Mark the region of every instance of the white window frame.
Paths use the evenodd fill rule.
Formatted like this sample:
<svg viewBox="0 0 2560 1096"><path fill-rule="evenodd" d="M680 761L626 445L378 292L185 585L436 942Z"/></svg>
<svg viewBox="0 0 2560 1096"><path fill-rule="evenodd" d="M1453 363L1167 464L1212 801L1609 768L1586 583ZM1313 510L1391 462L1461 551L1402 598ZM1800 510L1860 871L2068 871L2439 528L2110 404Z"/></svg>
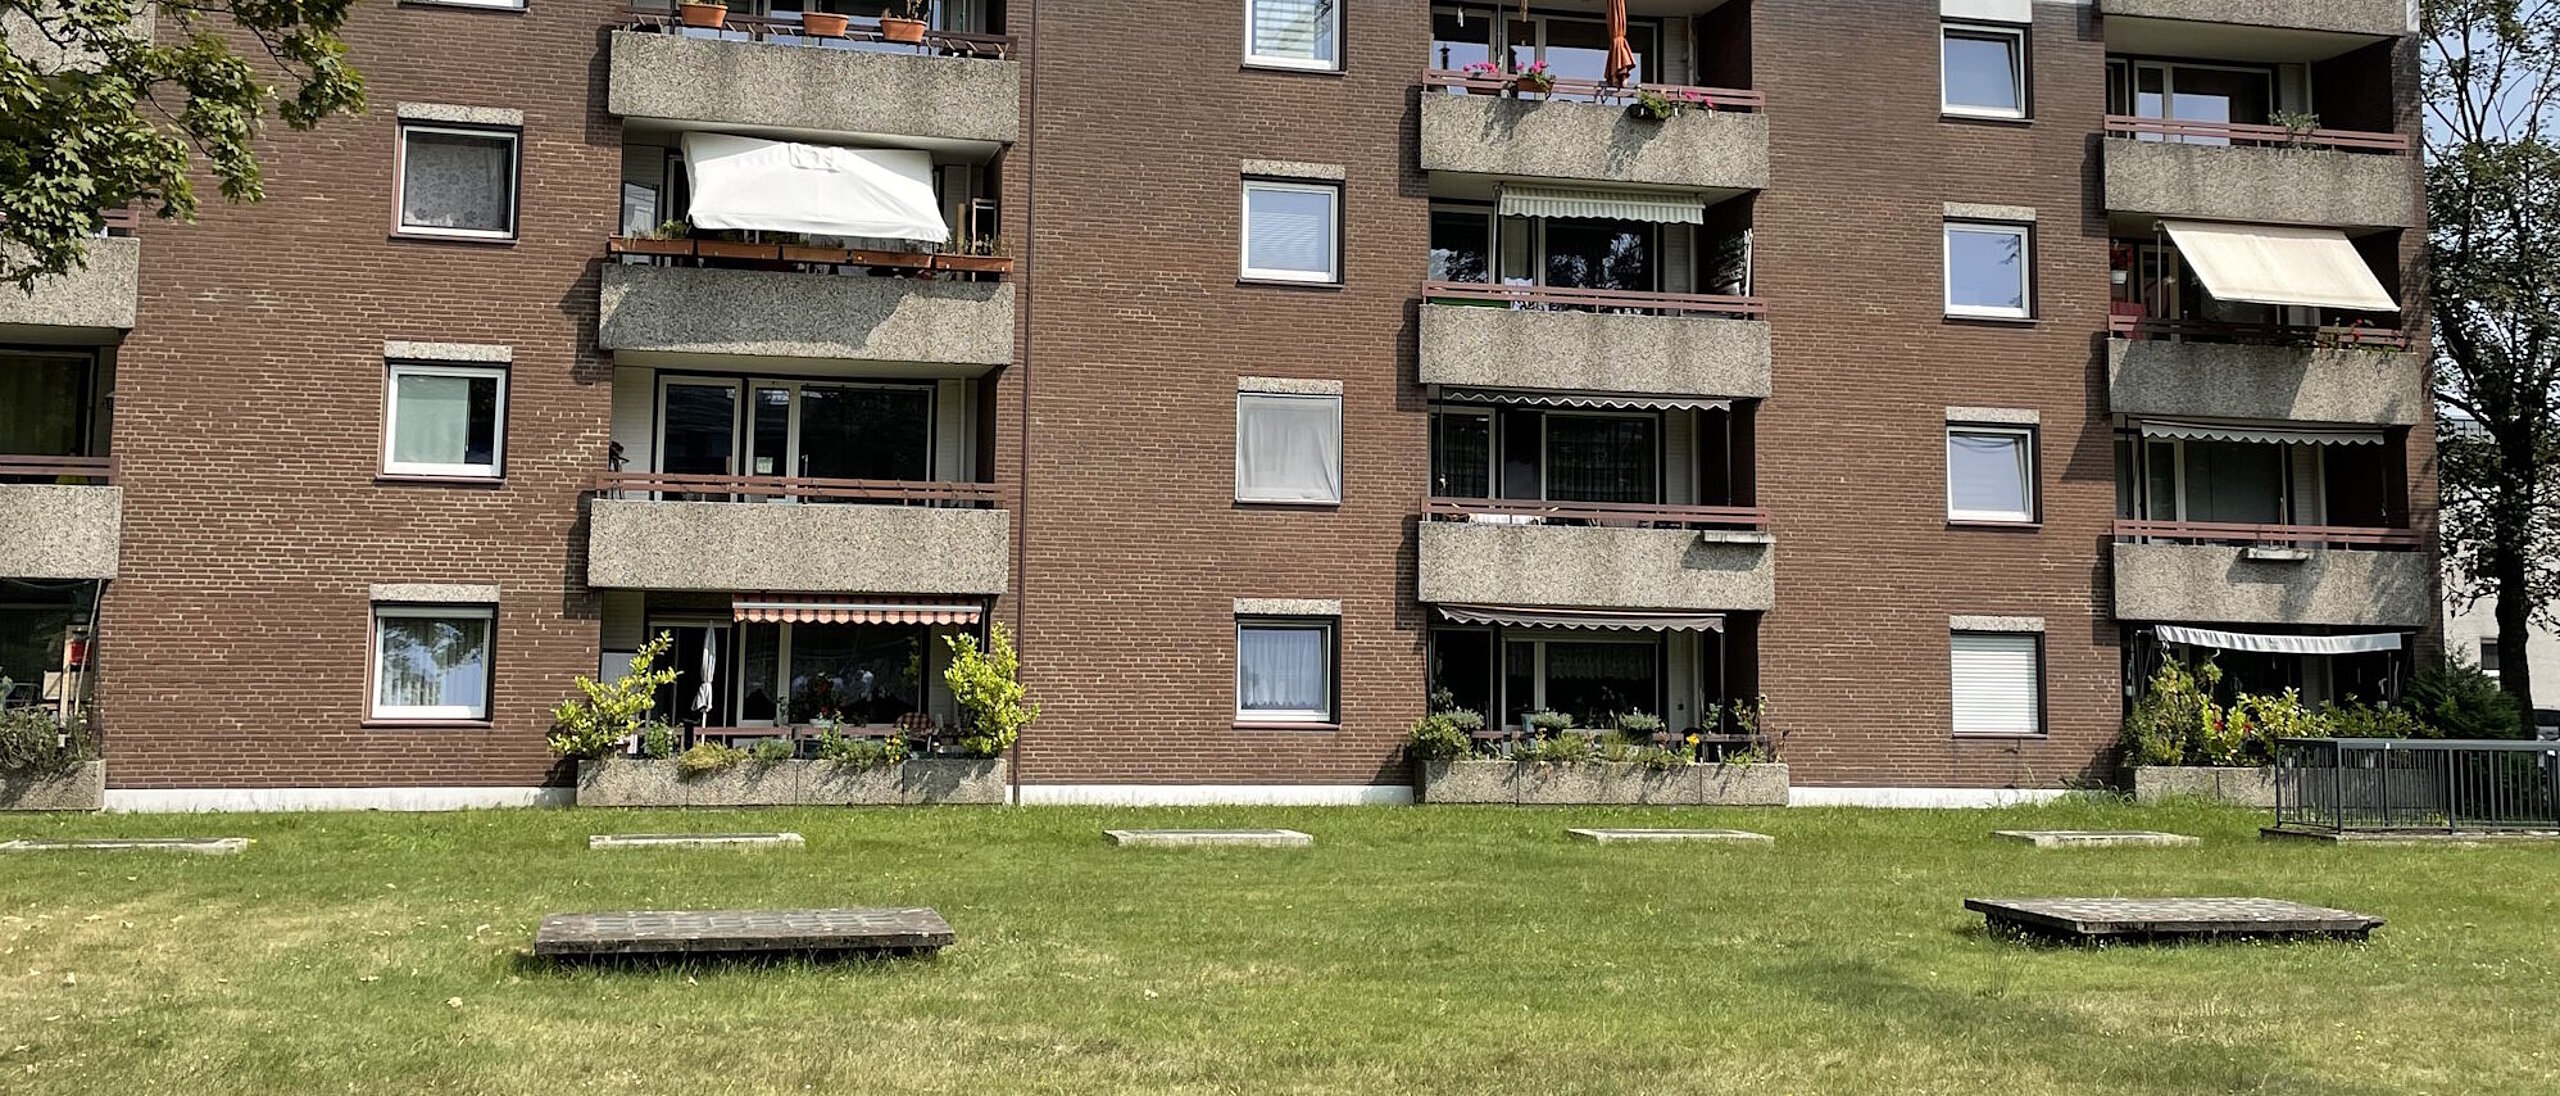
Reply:
<svg viewBox="0 0 2560 1096"><path fill-rule="evenodd" d="M382 468L386 475L399 475L499 479L504 476L509 390L508 370L503 367L404 361L393 361L388 364L384 394L384 416ZM405 375L461 377L473 379L494 378L497 385L490 464L402 462L394 459L399 409L398 381Z"/></svg>
<svg viewBox="0 0 2560 1096"><path fill-rule="evenodd" d="M1954 735L1968 737L2042 738L2048 734L2046 653L2043 633L2030 631L2017 632L1957 630L1950 632L1950 727ZM1953 662L1956 645L1967 638L2011 640L2027 644L2031 652L2031 678L2033 729L2029 731L1991 730L1956 725L1954 700L1957 684Z"/></svg>
<svg viewBox="0 0 2560 1096"><path fill-rule="evenodd" d="M2031 225L2003 222L1948 220L1942 226L1942 300L1946 316L1965 318L2032 319L2035 304L2034 289L2035 256ZM2020 242L2019 282L2021 306L2016 308L1957 304L1954 299L1955 277L1952 236L1958 232L2014 235Z"/></svg>
<svg viewBox="0 0 2560 1096"><path fill-rule="evenodd" d="M434 6L441 6L508 11L527 11L527 0L405 0L405 2Z"/></svg>
<svg viewBox="0 0 2560 1096"><path fill-rule="evenodd" d="M2023 426L2004 426L1951 423L1946 426L1946 500L1948 521L1977 523L2032 524L2037 522L2039 461L2036 429ZM2022 482L2024 494L2022 511L1965 510L1957 507L1952 444L1957 435L1994 436L2017 439L2026 462Z"/></svg>
<svg viewBox="0 0 2560 1096"><path fill-rule="evenodd" d="M1342 284L1344 190L1339 184L1284 181L1259 178L1245 178L1240 189L1239 271L1241 277L1252 280L1297 282L1316 284ZM1332 204L1327 237L1328 269L1320 272L1257 268L1251 265L1251 198L1257 190L1324 194Z"/></svg>
<svg viewBox="0 0 2560 1096"><path fill-rule="evenodd" d="M1334 45L1334 58L1330 61L1258 54L1254 50L1255 8L1262 0L1245 0L1243 7L1243 58L1245 64L1258 67L1271 67L1310 71L1340 71L1345 50L1342 14L1345 0L1330 0L1331 39Z"/></svg>
<svg viewBox="0 0 2560 1096"><path fill-rule="evenodd" d="M2503 665L2503 658L2497 658L2498 666L2492 666L2493 657L2502 654L2498 639L2494 637L2483 637L2477 641L2477 663L2487 677L2493 681L2501 680Z"/></svg>
<svg viewBox="0 0 2560 1096"><path fill-rule="evenodd" d="M1242 390L1237 393L1235 408L1234 497L1237 502L1244 503L1307 506L1339 506L1345 496L1343 470L1343 396L1337 393L1277 392L1270 391ZM1242 441L1245 406L1249 399L1320 401L1329 403L1333 412L1332 428L1335 436L1333 477L1337 493L1330 499L1314 499L1265 495L1250 493L1246 482Z"/></svg>
<svg viewBox="0 0 2560 1096"><path fill-rule="evenodd" d="M1340 667L1339 620L1331 617L1238 617L1235 622L1236 665L1235 678L1235 720L1240 723L1289 723L1332 724L1337 721ZM1250 630L1315 631L1321 637L1324 653L1324 699L1320 709L1247 709L1244 702L1244 632Z"/></svg>
<svg viewBox="0 0 2560 1096"><path fill-rule="evenodd" d="M395 190L394 230L398 235L487 240L513 240L519 237L523 189L523 138L520 129L502 126L483 126L403 121L398 125L394 184ZM406 220L407 182L406 169L410 136L417 133L436 133L483 138L504 138L509 144L509 185L507 219L508 227L503 231L410 225Z"/></svg>
<svg viewBox="0 0 2560 1096"><path fill-rule="evenodd" d="M2024 120L2030 117L2031 103L2028 97L2028 33L2025 27L1965 22L1942 22L1940 56L1941 78L1941 112L1948 116L2000 120ZM1973 38L2005 38L2011 42L2013 64L2010 77L2018 108L2006 109L1954 103L1948 100L1949 74L1946 68L1946 41L1952 35Z"/></svg>
<svg viewBox="0 0 2560 1096"><path fill-rule="evenodd" d="M370 718L376 721L451 721L474 722L487 720L495 686L496 607L483 604L375 604L371 613L371 652L367 684ZM483 674L484 692L477 705L402 706L385 704L380 696L383 661L383 622L385 618L414 619L477 619L486 623Z"/></svg>

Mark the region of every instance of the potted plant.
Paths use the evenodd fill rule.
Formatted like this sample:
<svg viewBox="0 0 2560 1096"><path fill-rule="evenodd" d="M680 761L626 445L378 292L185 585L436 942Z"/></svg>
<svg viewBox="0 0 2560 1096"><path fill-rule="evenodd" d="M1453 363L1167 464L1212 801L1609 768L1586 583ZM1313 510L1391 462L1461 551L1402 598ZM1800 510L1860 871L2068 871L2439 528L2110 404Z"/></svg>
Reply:
<svg viewBox="0 0 2560 1096"><path fill-rule="evenodd" d="M1478 82L1488 82L1507 86L1504 73L1499 67L1487 60L1468 64L1460 70L1461 76L1469 82L1460 89L1470 95L1498 95L1502 87L1489 88L1478 86Z"/></svg>
<svg viewBox="0 0 2560 1096"><path fill-rule="evenodd" d="M728 8L725 2L715 3L693 2L689 0L681 0L678 6L681 23L687 27L713 29L724 27Z"/></svg>
<svg viewBox="0 0 2560 1096"><path fill-rule="evenodd" d="M883 15L880 20L883 39L889 42L907 44L919 44L923 42L927 26L921 15L924 0L906 0L901 15Z"/></svg>
<svg viewBox="0 0 2560 1096"><path fill-rule="evenodd" d="M801 16L802 29L810 36L824 38L842 38L846 36L849 24L848 16L840 13L804 11Z"/></svg>
<svg viewBox="0 0 2560 1096"><path fill-rule="evenodd" d="M934 269L968 273L1010 273L1014 265L1007 242L999 238L984 238L965 242L958 251L939 253L934 258Z"/></svg>
<svg viewBox="0 0 2560 1096"><path fill-rule="evenodd" d="M1551 94L1556 82L1545 61L1536 61L1514 74L1513 85L1520 93L1533 93L1543 96Z"/></svg>
<svg viewBox="0 0 2560 1096"><path fill-rule="evenodd" d="M687 256L694 253L687 224L681 220L667 220L653 229L619 240L612 248L620 253L644 255Z"/></svg>

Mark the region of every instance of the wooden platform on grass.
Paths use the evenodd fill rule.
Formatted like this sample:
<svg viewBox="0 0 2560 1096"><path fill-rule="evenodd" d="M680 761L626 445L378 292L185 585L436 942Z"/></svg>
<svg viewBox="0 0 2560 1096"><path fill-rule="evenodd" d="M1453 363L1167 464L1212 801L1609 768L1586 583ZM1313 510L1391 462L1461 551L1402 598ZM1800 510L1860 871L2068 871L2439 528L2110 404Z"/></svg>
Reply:
<svg viewBox="0 0 2560 1096"><path fill-rule="evenodd" d="M1570 838L1601 844L1623 843L1690 842L1751 844L1766 845L1775 843L1770 835L1731 829L1653 829L1631 828L1570 828L1565 831Z"/></svg>
<svg viewBox="0 0 2560 1096"><path fill-rule="evenodd" d="M2196 846L2202 843L2198 837L2154 831L1999 830L1993 836L2006 840L2027 844L2039 848L2170 847Z"/></svg>
<svg viewBox="0 0 2560 1096"><path fill-rule="evenodd" d="M1990 927L2031 935L2078 941L2122 939L2334 937L2361 940L2385 921L2370 915L2267 898L2214 897L2206 898L2110 898L1966 899L1964 908L1984 914Z"/></svg>
<svg viewBox="0 0 2560 1096"><path fill-rule="evenodd" d="M928 908L888 909L633 911L546 915L538 929L534 950L538 955L566 958L709 955L734 956L764 953L863 952L914 954L936 951L955 942L953 929L936 911Z"/></svg>
<svg viewBox="0 0 2560 1096"><path fill-rule="evenodd" d="M759 848L798 848L806 845L803 836L794 832L675 834L610 834L590 835L590 849L687 848L712 847Z"/></svg>
<svg viewBox="0 0 2560 1096"><path fill-rule="evenodd" d="M1284 829L1173 829L1126 830L1105 830L1106 835L1114 844L1124 846L1189 847L1216 846L1275 847L1307 847L1314 843L1310 834Z"/></svg>
<svg viewBox="0 0 2560 1096"><path fill-rule="evenodd" d="M0 843L0 852L91 851L153 851L211 855L229 855L244 851L251 842L245 838L229 837L225 838L156 838L56 840L14 840Z"/></svg>

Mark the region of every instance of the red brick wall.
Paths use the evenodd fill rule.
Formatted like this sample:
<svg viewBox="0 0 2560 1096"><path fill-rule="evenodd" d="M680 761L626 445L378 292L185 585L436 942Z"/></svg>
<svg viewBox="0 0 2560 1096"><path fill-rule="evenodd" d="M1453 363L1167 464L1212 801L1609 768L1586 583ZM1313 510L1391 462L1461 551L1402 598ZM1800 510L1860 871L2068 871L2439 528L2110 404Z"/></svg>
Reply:
<svg viewBox="0 0 2560 1096"><path fill-rule="evenodd" d="M114 786L531 785L554 777L542 739L548 708L597 665L597 600L585 590L578 484L604 462L610 381L594 350L597 257L618 216L619 124L603 112L602 30L615 5L535 3L527 13L368 3L355 8L345 35L367 83L369 111L304 134L276 127L262 146L269 179L264 204L231 207L208 195L199 225L144 225L140 320L119 356L115 435L125 488L123 564L102 609L98 703ZM366 730L372 582L496 583L501 586L491 730ZM497 488L378 485L385 338L512 345L505 484ZM520 109L525 115L519 244L392 241L395 106L402 101Z"/></svg>

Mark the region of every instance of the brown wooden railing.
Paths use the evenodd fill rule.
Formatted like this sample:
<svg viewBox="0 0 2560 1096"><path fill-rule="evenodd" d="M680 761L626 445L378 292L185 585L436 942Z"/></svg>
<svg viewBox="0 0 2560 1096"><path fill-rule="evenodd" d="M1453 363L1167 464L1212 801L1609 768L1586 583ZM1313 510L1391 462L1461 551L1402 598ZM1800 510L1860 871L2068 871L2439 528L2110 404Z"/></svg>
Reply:
<svg viewBox="0 0 2560 1096"><path fill-rule="evenodd" d="M1014 265L1013 257L941 252L890 251L780 243L681 238L672 239L614 236L607 239L608 254L699 260L708 265L741 264L793 264L835 267L866 267L894 272L988 275L999 279L1011 275Z"/></svg>
<svg viewBox="0 0 2560 1096"><path fill-rule="evenodd" d="M2109 115L2104 124L2109 137L2140 139L2148 138L2175 143L2227 143L2233 145L2319 148L2398 155L2410 155L2415 145L2406 134L2324 129L2293 130L2273 125L2193 121Z"/></svg>
<svg viewBox="0 0 2560 1096"><path fill-rule="evenodd" d="M1471 301L1493 301L1524 308L1591 311L1636 311L1672 315L1705 314L1751 319L1765 318L1766 302L1759 297L1698 294L1684 294L1467 282L1431 281L1424 284L1425 298Z"/></svg>
<svg viewBox="0 0 2560 1096"><path fill-rule="evenodd" d="M1765 530L1770 523L1770 513L1765 507L1738 507L1433 497L1426 501L1427 520L1464 522L1479 516L1524 519L1521 523L1663 528Z"/></svg>
<svg viewBox="0 0 2560 1096"><path fill-rule="evenodd" d="M46 481L67 478L87 480L100 484L111 484L115 477L116 463L113 457L40 456L0 455L0 482L35 480Z"/></svg>
<svg viewBox="0 0 2560 1096"><path fill-rule="evenodd" d="M2403 329L2374 327L2359 324L2329 325L2252 324L2118 315L2110 317L2109 330L2112 337L2134 340L2171 339L2204 342L2320 348L2365 348L2409 350L2413 342L2411 333Z"/></svg>
<svg viewBox="0 0 2560 1096"><path fill-rule="evenodd" d="M2315 548L2358 548L2392 550L2413 550L2423 546L2418 532L2407 528L2318 526L2306 525L2159 521L2118 519L2114 524L2114 536L2120 541L2172 542L2185 544Z"/></svg>
<svg viewBox="0 0 2560 1096"><path fill-rule="evenodd" d="M135 231L139 222L138 214L132 207L101 210L104 231L110 236L131 236Z"/></svg>
<svg viewBox="0 0 2560 1096"><path fill-rule="evenodd" d="M922 44L888 43L878 25L850 24L845 34L833 40L808 33L800 20L763 17L732 13L725 17L721 32L742 35L752 41L772 41L794 44L847 41L906 47L914 51L964 57L1009 58L1013 45L1011 36L927 29ZM686 27L678 15L655 13L634 14L626 29L664 33L705 32L712 28Z"/></svg>
<svg viewBox="0 0 2560 1096"><path fill-rule="evenodd" d="M773 476L744 476L634 472L599 472L592 489L614 497L647 497L658 494L689 496L705 501L787 499L810 501L846 501L936 506L990 507L999 499L997 485L988 483L843 479Z"/></svg>
<svg viewBox="0 0 2560 1096"><path fill-rule="evenodd" d="M1640 84L1625 88L1591 80L1557 78L1544 98L1590 100L1604 103L1633 102L1637 91L1650 91L1698 109L1713 111L1757 111L1765 108L1765 93L1753 90L1718 88L1668 84ZM1427 69L1422 80L1426 87L1460 89L1472 94L1500 94L1516 80L1515 75L1471 76L1460 70Z"/></svg>

